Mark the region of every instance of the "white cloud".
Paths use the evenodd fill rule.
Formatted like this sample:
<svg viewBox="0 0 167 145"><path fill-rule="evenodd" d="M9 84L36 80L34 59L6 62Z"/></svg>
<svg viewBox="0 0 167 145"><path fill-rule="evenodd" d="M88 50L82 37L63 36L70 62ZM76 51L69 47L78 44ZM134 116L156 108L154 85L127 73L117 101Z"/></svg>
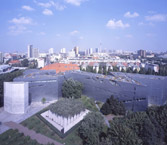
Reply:
<svg viewBox="0 0 167 145"><path fill-rule="evenodd" d="M43 12L44 15L53 15L53 12L51 10L47 9L46 8Z"/></svg>
<svg viewBox="0 0 167 145"><path fill-rule="evenodd" d="M76 30L75 30L71 32L70 31L70 35L73 35L71 36L78 34L80 32Z"/></svg>
<svg viewBox="0 0 167 145"><path fill-rule="evenodd" d="M42 35L46 35L46 33L45 32L41 32L38 34Z"/></svg>
<svg viewBox="0 0 167 145"><path fill-rule="evenodd" d="M56 34L56 37L60 37L61 35L60 34Z"/></svg>
<svg viewBox="0 0 167 145"><path fill-rule="evenodd" d="M29 11L34 11L34 9L29 6L25 5L21 7L23 8L22 9Z"/></svg>
<svg viewBox="0 0 167 145"><path fill-rule="evenodd" d="M12 35L16 36L17 35L25 33L29 33L33 31L28 30L25 26L19 25L13 25L15 26L10 26L9 29L9 34Z"/></svg>
<svg viewBox="0 0 167 145"><path fill-rule="evenodd" d="M88 1L86 0L65 0L65 2L76 6L80 6L82 2Z"/></svg>
<svg viewBox="0 0 167 145"><path fill-rule="evenodd" d="M125 35L126 38L133 38L133 35L129 34Z"/></svg>
<svg viewBox="0 0 167 145"><path fill-rule="evenodd" d="M146 33L146 36L149 37L154 37L157 36L153 33Z"/></svg>
<svg viewBox="0 0 167 145"><path fill-rule="evenodd" d="M31 18L21 17L19 18L14 18L9 22L16 24L28 24L32 25L33 23L32 19Z"/></svg>
<svg viewBox="0 0 167 145"><path fill-rule="evenodd" d="M131 14L130 12L126 12L124 15L124 17L130 18L134 18L139 16L140 15L136 12L135 12Z"/></svg>
<svg viewBox="0 0 167 145"><path fill-rule="evenodd" d="M61 11L65 9L67 7L65 5L61 5L60 3L52 1L50 1L50 4L54 7L56 8L54 9Z"/></svg>
<svg viewBox="0 0 167 145"><path fill-rule="evenodd" d="M67 7L65 5L61 5L60 3L52 1L46 3L42 3L40 2L34 1L36 4L42 7L47 8L53 7L57 10L61 11L65 9Z"/></svg>
<svg viewBox="0 0 167 145"><path fill-rule="evenodd" d="M154 14L156 15L148 16L145 17L146 21L151 21L158 22L162 22L167 20L167 15L159 14Z"/></svg>
<svg viewBox="0 0 167 145"><path fill-rule="evenodd" d="M79 39L82 40L85 38L82 36L80 36Z"/></svg>
<svg viewBox="0 0 167 145"><path fill-rule="evenodd" d="M122 21L122 20L115 21L114 18L113 20L109 20L107 24L106 25L107 27L111 29L122 28L127 28L131 26L127 23L125 25Z"/></svg>

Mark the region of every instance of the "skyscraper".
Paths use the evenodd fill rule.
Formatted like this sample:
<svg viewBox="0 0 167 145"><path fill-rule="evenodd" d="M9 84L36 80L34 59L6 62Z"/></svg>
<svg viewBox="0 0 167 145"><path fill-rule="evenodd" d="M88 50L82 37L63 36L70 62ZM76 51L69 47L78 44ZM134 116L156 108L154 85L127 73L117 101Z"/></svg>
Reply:
<svg viewBox="0 0 167 145"><path fill-rule="evenodd" d="M75 55L78 55L79 53L79 47L77 46L74 47Z"/></svg>
<svg viewBox="0 0 167 145"><path fill-rule="evenodd" d="M3 54L4 53L0 52L0 63L3 63Z"/></svg>
<svg viewBox="0 0 167 145"><path fill-rule="evenodd" d="M62 48L60 51L60 53L66 53L66 48Z"/></svg>
<svg viewBox="0 0 167 145"><path fill-rule="evenodd" d="M138 50L138 56L142 57L140 58L145 58L146 56L146 50Z"/></svg>
<svg viewBox="0 0 167 145"><path fill-rule="evenodd" d="M37 48L33 48L33 53L32 57L34 58L38 58L39 56L39 49Z"/></svg>
<svg viewBox="0 0 167 145"><path fill-rule="evenodd" d="M28 58L32 58L33 56L33 45L28 45Z"/></svg>

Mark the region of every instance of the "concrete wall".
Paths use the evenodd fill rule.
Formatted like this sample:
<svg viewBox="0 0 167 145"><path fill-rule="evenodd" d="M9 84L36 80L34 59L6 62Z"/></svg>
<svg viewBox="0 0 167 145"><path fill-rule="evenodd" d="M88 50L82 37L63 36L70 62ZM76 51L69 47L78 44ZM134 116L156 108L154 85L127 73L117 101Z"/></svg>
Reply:
<svg viewBox="0 0 167 145"><path fill-rule="evenodd" d="M28 83L24 82L5 82L4 85L4 110L10 113L15 114L22 114L26 112L28 107L28 91L29 93L28 87Z"/></svg>

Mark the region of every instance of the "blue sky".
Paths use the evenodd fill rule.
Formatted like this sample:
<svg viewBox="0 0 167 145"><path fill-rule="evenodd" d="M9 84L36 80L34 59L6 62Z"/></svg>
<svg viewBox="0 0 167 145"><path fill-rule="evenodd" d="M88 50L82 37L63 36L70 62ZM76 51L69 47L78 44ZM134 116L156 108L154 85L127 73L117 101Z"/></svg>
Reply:
<svg viewBox="0 0 167 145"><path fill-rule="evenodd" d="M154 51L167 51L167 0L0 0L0 51L5 52L12 52L16 51L23 52L27 50L27 45L32 43L34 47L39 48L41 52L46 52L49 48L53 47L57 52L64 47L68 50L72 49L76 44L82 50L92 47L93 48L100 47L100 43L102 44L102 48L114 50L120 49L123 50L134 51L140 49L144 49Z"/></svg>

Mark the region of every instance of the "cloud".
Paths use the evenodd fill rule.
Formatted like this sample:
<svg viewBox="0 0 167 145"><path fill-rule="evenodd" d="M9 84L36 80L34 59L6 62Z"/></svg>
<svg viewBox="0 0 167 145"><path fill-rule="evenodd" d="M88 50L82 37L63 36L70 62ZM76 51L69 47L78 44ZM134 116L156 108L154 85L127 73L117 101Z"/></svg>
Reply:
<svg viewBox="0 0 167 145"><path fill-rule="evenodd" d="M154 14L156 15L147 16L145 17L146 21L151 21L158 22L162 22L167 20L167 15L159 14Z"/></svg>
<svg viewBox="0 0 167 145"><path fill-rule="evenodd" d="M129 34L125 35L126 38L133 38L133 35Z"/></svg>
<svg viewBox="0 0 167 145"><path fill-rule="evenodd" d="M25 33L30 33L33 31L28 30L25 26L21 25L12 25L14 26L10 26L9 29L9 34L12 35L16 36L17 35Z"/></svg>
<svg viewBox="0 0 167 145"><path fill-rule="evenodd" d="M131 18L135 18L139 16L140 15L136 12L135 12L131 14L130 12L126 12L124 15L124 17Z"/></svg>
<svg viewBox="0 0 167 145"><path fill-rule="evenodd" d="M80 36L79 39L82 40L85 38L82 36Z"/></svg>
<svg viewBox="0 0 167 145"><path fill-rule="evenodd" d="M31 18L21 17L19 18L14 18L8 22L10 22L16 24L27 24L32 25L33 23L32 19Z"/></svg>
<svg viewBox="0 0 167 145"><path fill-rule="evenodd" d="M43 12L44 15L49 15L47 16L52 15L53 15L53 12L51 10L47 9L46 8Z"/></svg>
<svg viewBox="0 0 167 145"><path fill-rule="evenodd" d="M40 32L39 34L44 36L45 35L47 34L44 32Z"/></svg>
<svg viewBox="0 0 167 145"><path fill-rule="evenodd" d="M154 37L157 36L153 33L146 33L146 36L149 37Z"/></svg>
<svg viewBox="0 0 167 145"><path fill-rule="evenodd" d="M153 26L155 25L151 22L148 23L140 22L137 24L140 26Z"/></svg>
<svg viewBox="0 0 167 145"><path fill-rule="evenodd" d="M71 32L70 31L70 35L74 36L75 35L79 33L79 31L75 30Z"/></svg>
<svg viewBox="0 0 167 145"><path fill-rule="evenodd" d="M109 20L107 24L106 25L107 27L111 29L122 28L127 28L131 26L127 23L125 25L122 21L122 20L115 21L114 18L113 20Z"/></svg>
<svg viewBox="0 0 167 145"><path fill-rule="evenodd" d="M34 11L34 9L29 6L25 5L21 7L23 8L22 9L29 11Z"/></svg>
<svg viewBox="0 0 167 145"><path fill-rule="evenodd" d="M52 1L46 3L42 3L40 2L34 1L36 4L42 7L47 8L53 7L57 10L61 11L65 9L67 7L65 5L61 5L60 3Z"/></svg>
<svg viewBox="0 0 167 145"><path fill-rule="evenodd" d="M65 0L65 2L76 6L80 6L82 2L88 1L86 0Z"/></svg>

